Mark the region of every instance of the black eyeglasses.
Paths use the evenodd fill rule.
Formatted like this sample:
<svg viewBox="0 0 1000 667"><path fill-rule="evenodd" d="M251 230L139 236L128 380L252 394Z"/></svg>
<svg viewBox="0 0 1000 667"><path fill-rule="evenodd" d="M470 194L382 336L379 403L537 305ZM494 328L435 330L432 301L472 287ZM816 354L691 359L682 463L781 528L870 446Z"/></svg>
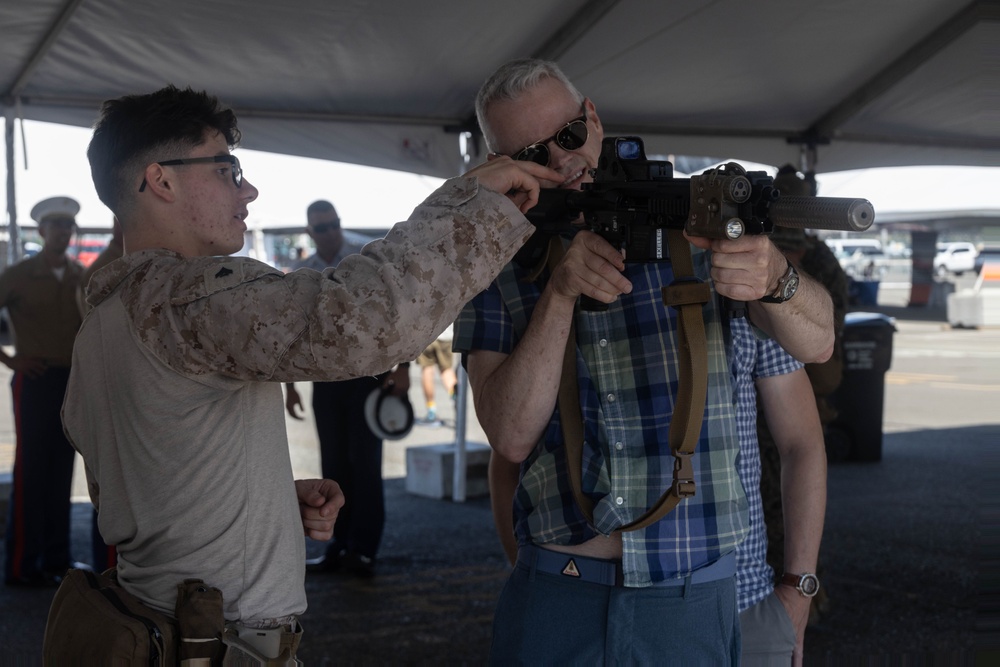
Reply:
<svg viewBox="0 0 1000 667"><path fill-rule="evenodd" d="M241 188L243 179L241 166L237 157L230 154L213 156L181 159L175 159L157 162L158 165L165 166L173 166L193 164L212 163L229 163L231 166L231 174L233 182L237 188ZM138 192L144 192L147 182L144 177Z"/></svg>
<svg viewBox="0 0 1000 667"><path fill-rule="evenodd" d="M340 222L339 220L327 223L321 223L313 225L308 228L315 233L321 234L326 233L329 229L335 230L340 229Z"/></svg>
<svg viewBox="0 0 1000 667"><path fill-rule="evenodd" d="M521 161L532 161L542 166L548 166L550 155L548 144L553 141L562 149L568 151L576 151L587 142L589 135L586 112L581 116L568 122L551 137L527 146L513 155L513 159Z"/></svg>

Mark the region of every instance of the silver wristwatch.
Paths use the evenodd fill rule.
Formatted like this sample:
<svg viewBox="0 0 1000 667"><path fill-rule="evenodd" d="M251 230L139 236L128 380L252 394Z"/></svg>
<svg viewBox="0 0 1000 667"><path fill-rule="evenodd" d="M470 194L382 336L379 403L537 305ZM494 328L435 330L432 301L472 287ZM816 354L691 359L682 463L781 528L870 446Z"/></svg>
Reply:
<svg viewBox="0 0 1000 667"><path fill-rule="evenodd" d="M785 272L778 282L776 290L771 294L760 298L759 301L766 303L782 303L792 298L798 289L799 283L799 276L793 265L786 260L787 264L787 268Z"/></svg>

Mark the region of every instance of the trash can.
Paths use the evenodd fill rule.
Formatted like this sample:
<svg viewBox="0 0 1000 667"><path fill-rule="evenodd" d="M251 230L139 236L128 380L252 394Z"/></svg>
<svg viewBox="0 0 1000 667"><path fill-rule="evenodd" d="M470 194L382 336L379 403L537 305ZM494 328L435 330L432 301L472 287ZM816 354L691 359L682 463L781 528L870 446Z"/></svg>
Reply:
<svg viewBox="0 0 1000 667"><path fill-rule="evenodd" d="M876 279L866 279L862 280L850 280L848 288L848 297L851 305L860 306L873 306L877 305L880 281Z"/></svg>
<svg viewBox="0 0 1000 667"><path fill-rule="evenodd" d="M880 461L882 456L883 414L885 387L884 376L891 364L893 335L896 330L894 319L879 313L854 312L846 315L843 337L844 370L840 386L829 398L839 414L829 427L833 441L844 443L845 452L828 452L832 461L841 458L859 461Z"/></svg>

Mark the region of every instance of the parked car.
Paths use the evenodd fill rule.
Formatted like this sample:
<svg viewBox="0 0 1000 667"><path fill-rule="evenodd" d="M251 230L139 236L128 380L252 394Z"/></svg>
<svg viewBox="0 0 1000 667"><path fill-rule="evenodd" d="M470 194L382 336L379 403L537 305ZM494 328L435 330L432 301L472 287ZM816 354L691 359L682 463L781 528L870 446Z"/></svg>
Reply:
<svg viewBox="0 0 1000 667"><path fill-rule="evenodd" d="M961 275L967 271L974 270L975 262L978 252L975 246L969 242L937 243L937 251L933 263L936 276L943 277L949 274Z"/></svg>
<svg viewBox="0 0 1000 667"><path fill-rule="evenodd" d="M875 239L852 239L826 239L825 241L837 257L842 260L854 258L856 255L865 256L872 258L884 258L884 254L881 242Z"/></svg>
<svg viewBox="0 0 1000 667"><path fill-rule="evenodd" d="M888 270L887 259L880 241L875 239L825 239L826 244L830 247L848 276L856 280L880 280Z"/></svg>

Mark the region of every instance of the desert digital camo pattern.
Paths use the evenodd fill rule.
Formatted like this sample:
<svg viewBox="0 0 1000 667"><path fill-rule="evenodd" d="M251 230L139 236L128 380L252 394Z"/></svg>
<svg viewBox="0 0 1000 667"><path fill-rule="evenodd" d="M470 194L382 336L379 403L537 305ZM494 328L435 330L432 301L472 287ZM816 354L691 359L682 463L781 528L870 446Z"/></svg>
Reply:
<svg viewBox="0 0 1000 667"><path fill-rule="evenodd" d="M347 257L338 267L320 273L305 269L286 274L255 260L237 257L207 257L187 259L166 250L150 250L127 255L95 275L88 302L95 306L118 290L140 341L164 363L187 375L220 374L238 379L279 381L344 379L383 372L399 361L413 359L453 321L463 305L486 286L534 230L508 198L478 187L476 179L460 178L448 181L415 210L409 220L394 227L385 238L368 244L360 254Z"/></svg>
<svg viewBox="0 0 1000 667"><path fill-rule="evenodd" d="M157 610L173 614L179 582L196 577L223 591L225 619L268 624L305 612L305 548L287 441L280 380L342 379L382 372L401 359L412 359L454 319L463 304L488 284L534 230L506 197L479 188L475 180L457 179L445 184L387 237L323 273L305 269L287 275L246 258L185 258L164 250L137 251L111 263L92 277L91 309L77 339L62 418L68 437L83 457L92 500L99 509L99 528L107 543L117 545L119 582L131 593Z"/></svg>

